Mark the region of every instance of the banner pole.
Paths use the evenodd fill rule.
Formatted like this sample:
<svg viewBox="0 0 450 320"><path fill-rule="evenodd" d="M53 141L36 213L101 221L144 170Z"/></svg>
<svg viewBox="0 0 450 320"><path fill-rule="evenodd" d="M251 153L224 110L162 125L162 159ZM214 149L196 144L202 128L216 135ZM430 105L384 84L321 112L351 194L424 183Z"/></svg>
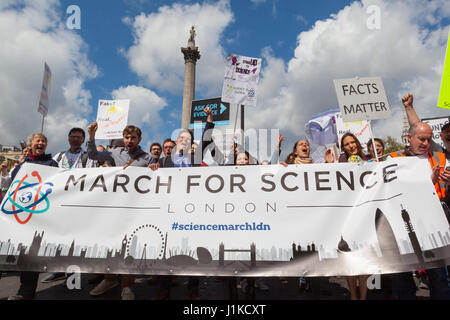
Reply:
<svg viewBox="0 0 450 320"><path fill-rule="evenodd" d="M371 126L371 119L369 122L369 126L371 137L373 149L374 155L375 153L376 161L379 162L379 160L376 150L375 146L375 142Z"/></svg>
<svg viewBox="0 0 450 320"><path fill-rule="evenodd" d="M241 125L242 141L242 145L244 148L245 151L245 136L244 132L245 128L244 119L244 105L241 104L240 106L241 112Z"/></svg>
<svg viewBox="0 0 450 320"><path fill-rule="evenodd" d="M233 133L235 134L236 129L237 125L237 121L239 110L239 104L237 104L236 107L236 114L234 128Z"/></svg>
<svg viewBox="0 0 450 320"><path fill-rule="evenodd" d="M45 117L43 114L42 119L41 130L41 134L43 134L44 125L44 121Z"/></svg>

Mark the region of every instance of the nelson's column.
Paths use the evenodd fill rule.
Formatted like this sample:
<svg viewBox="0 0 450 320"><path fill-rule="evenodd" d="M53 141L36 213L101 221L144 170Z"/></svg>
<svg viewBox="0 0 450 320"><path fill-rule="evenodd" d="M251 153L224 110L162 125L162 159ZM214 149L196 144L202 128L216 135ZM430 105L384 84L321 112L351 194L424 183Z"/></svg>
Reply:
<svg viewBox="0 0 450 320"><path fill-rule="evenodd" d="M196 63L200 58L200 54L198 49L195 45L195 30L193 26L190 31L190 37L188 40L188 46L180 49L184 55L185 63L184 86L183 94L182 117L182 122L181 127L185 129L189 128L190 122L190 118L192 101L195 99L195 81Z"/></svg>

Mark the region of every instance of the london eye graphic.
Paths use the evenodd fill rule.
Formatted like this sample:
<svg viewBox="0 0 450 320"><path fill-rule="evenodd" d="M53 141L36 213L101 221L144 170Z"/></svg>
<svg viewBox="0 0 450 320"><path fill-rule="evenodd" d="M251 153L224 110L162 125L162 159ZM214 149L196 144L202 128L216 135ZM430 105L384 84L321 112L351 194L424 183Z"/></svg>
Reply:
<svg viewBox="0 0 450 320"><path fill-rule="evenodd" d="M151 264L150 260L154 262L163 258L165 249L165 236L158 226L151 224L143 224L132 231L132 232L124 241L126 245L125 256L125 264L134 264L140 268L146 268Z"/></svg>

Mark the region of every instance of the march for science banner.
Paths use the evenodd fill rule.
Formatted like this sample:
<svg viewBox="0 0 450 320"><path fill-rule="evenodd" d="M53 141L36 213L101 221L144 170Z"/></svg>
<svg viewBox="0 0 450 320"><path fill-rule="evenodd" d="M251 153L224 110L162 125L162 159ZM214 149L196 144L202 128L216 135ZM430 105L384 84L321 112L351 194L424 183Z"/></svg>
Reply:
<svg viewBox="0 0 450 320"><path fill-rule="evenodd" d="M1 205L0 220L0 270L64 271L70 266L78 266L82 272L105 273L242 276L323 276L390 273L443 266L450 261L450 231L448 222L430 179L430 171L427 161L414 158L397 158L378 163L352 164L348 163L277 166L211 167L151 170L147 168L100 168L67 170L25 163L13 182Z"/></svg>

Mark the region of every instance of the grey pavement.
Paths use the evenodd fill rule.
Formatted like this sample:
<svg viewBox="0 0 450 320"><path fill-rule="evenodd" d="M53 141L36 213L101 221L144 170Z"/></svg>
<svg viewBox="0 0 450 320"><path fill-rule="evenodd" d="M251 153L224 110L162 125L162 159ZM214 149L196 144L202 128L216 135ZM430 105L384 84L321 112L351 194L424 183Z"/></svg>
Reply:
<svg viewBox="0 0 450 320"><path fill-rule="evenodd" d="M233 292L229 288L229 279L218 277L200 277L199 286L199 300L230 300L231 296L235 300L341 300L349 300L349 293L345 277L315 278L309 278L310 290L300 290L299 278L264 278L264 282L269 288L266 292L257 288L253 290L244 290L239 287L240 279L237 280L238 286ZM81 288L71 290L67 288L65 280L61 280L49 283L40 282L47 274L41 273L35 300L121 300L121 294L120 285L102 295L95 297L89 295L89 291L96 286L87 282L96 275L86 274L81 274ZM138 276L133 289L137 300L152 300L156 298L159 290L158 277L144 276ZM19 272L3 272L0 282L0 300L6 300L10 295L15 295L19 286ZM187 277L174 277L169 300L184 300L188 299ZM369 290L368 300L391 300L389 290ZM429 299L429 291L420 286L418 282L417 298L422 299Z"/></svg>

